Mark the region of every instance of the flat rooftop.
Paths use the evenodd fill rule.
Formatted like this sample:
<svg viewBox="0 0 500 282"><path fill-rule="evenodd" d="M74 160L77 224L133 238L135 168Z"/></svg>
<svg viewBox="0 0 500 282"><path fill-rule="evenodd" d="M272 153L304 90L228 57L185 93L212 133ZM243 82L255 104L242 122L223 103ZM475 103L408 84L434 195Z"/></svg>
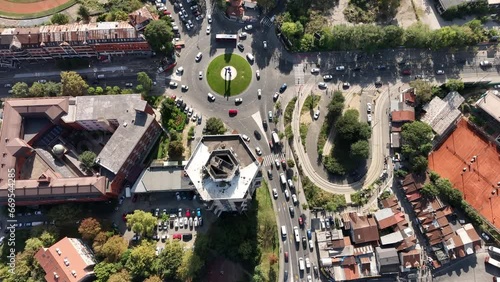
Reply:
<svg viewBox="0 0 500 282"><path fill-rule="evenodd" d="M259 171L260 165L252 151L240 135L219 135L215 136L203 136L185 167L185 170L201 197L206 201L218 199L240 199L244 198L253 180Z"/></svg>
<svg viewBox="0 0 500 282"><path fill-rule="evenodd" d="M481 99L476 102L476 106L477 106L487 113L498 122L500 122L500 97L497 95L500 95L498 91L495 90L491 91L491 90L487 92L481 98Z"/></svg>
<svg viewBox="0 0 500 282"><path fill-rule="evenodd" d="M184 174L184 169L183 165L170 165L166 162L162 164L153 165L144 170L132 189L134 193L148 193L153 192L176 191L195 190L195 188L187 174Z"/></svg>

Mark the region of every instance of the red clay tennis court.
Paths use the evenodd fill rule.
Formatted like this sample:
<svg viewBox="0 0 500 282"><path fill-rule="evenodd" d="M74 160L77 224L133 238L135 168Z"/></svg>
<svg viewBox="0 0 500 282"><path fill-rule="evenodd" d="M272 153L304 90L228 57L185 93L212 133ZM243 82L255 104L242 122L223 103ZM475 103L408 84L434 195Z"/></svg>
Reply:
<svg viewBox="0 0 500 282"><path fill-rule="evenodd" d="M13 1L4 0L0 0L0 10L5 12L19 14L27 14L38 13L55 8L64 4L70 0L45 0L29 2L25 3Z"/></svg>
<svg viewBox="0 0 500 282"><path fill-rule="evenodd" d="M491 143L486 139L464 120L461 120L456 129L437 150L431 153L429 157L429 166L431 170L435 171L444 178L448 178L453 184L455 188L460 190L464 195L465 200L475 208L480 214L491 222L498 228L500 228L500 198L498 195L500 189L496 189L500 180L500 153L497 149L495 144ZM471 159L476 155L476 160L471 163Z"/></svg>

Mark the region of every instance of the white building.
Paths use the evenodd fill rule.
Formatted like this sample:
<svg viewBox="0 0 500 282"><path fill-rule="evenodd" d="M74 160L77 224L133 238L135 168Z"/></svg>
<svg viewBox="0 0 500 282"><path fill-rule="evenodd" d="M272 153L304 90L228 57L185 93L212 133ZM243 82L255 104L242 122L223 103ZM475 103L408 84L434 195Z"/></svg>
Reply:
<svg viewBox="0 0 500 282"><path fill-rule="evenodd" d="M256 188L260 186L262 178L262 174L260 170L260 163L246 143L239 135L215 135L213 136L204 136L196 147L191 157L185 166L185 171L191 180L202 200L206 202L208 209L211 210L218 216L224 211L241 212L247 210L247 202L251 200Z"/></svg>

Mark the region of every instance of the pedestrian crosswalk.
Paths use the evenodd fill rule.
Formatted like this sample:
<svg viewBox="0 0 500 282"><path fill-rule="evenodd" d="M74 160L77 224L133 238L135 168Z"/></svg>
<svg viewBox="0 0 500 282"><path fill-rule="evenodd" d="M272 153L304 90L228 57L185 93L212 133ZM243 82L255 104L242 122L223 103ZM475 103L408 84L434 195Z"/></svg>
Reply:
<svg viewBox="0 0 500 282"><path fill-rule="evenodd" d="M267 17L264 17L261 21L261 25L268 27L270 27L273 23L270 18L266 16Z"/></svg>
<svg viewBox="0 0 500 282"><path fill-rule="evenodd" d="M262 166L265 167L275 166L275 160L281 161L285 159L285 154L283 153L279 153L277 154L273 154L267 155L263 157L263 161Z"/></svg>
<svg viewBox="0 0 500 282"><path fill-rule="evenodd" d="M304 65L302 63L294 65L293 70L294 68L295 84L297 85L304 84Z"/></svg>

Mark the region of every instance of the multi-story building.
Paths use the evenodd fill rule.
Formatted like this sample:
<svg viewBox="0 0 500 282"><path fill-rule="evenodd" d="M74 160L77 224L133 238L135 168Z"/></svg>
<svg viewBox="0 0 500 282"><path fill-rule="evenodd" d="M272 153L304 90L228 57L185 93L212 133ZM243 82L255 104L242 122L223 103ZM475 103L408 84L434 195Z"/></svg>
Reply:
<svg viewBox="0 0 500 282"><path fill-rule="evenodd" d="M7 99L4 104L4 114L1 132L0 150L2 153L0 175L0 203L6 203L10 193L15 193L16 205L30 205L56 203L72 201L100 201L119 194L125 182L133 183L143 168L142 163L161 132L161 128L156 120L152 108L142 99L140 94L123 95L13 99ZM78 154L87 149L97 154L96 163L99 168L99 173L91 174L81 169ZM106 135L106 140L99 140L91 136L99 132ZM77 134L81 134L83 138L73 138Z"/></svg>
<svg viewBox="0 0 500 282"><path fill-rule="evenodd" d="M0 60L5 61L39 61L66 58L86 58L113 55L150 54L151 50L149 45L142 34L133 26L127 22L98 22L85 24L75 23L64 25L44 25L37 27L28 27L0 28Z"/></svg>
<svg viewBox="0 0 500 282"><path fill-rule="evenodd" d="M262 179L262 174L260 170L260 163L246 143L240 135L215 135L213 136L203 136L194 151L191 157L185 166L185 172L189 177L201 199L206 202L208 209L214 211L215 215L220 215L223 211L240 212L247 210L247 203L252 197L256 188L260 186Z"/></svg>
<svg viewBox="0 0 500 282"><path fill-rule="evenodd" d="M91 281L94 276L94 272L93 269L96 263L94 256L89 247L84 244L80 239L65 237L50 247L41 249L36 253L34 257L45 271L45 281L52 282L72 282Z"/></svg>

